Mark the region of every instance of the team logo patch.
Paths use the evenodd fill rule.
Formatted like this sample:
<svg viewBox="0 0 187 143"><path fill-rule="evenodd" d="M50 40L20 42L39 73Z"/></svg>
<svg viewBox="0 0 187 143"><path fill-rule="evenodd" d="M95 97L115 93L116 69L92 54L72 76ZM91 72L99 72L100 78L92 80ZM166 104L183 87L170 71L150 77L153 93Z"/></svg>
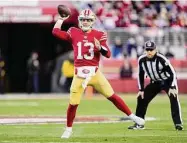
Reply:
<svg viewBox="0 0 187 143"><path fill-rule="evenodd" d="M90 70L86 69L84 69L81 71L85 74L91 73L90 72Z"/></svg>

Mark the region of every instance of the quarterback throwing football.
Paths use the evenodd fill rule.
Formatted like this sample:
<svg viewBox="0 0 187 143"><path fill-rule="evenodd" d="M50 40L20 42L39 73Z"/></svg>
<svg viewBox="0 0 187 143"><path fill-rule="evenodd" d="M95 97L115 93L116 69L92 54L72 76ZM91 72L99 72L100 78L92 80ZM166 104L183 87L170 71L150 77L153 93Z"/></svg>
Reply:
<svg viewBox="0 0 187 143"><path fill-rule="evenodd" d="M79 24L79 28L72 27L66 32L61 30L61 26L63 23L68 17L60 17L57 21L52 31L53 35L63 40L67 40L72 44L74 52L74 56L75 74L71 85L70 92L70 97L69 106L67 110L67 122L65 130L60 138L69 138L72 134L72 129L73 121L75 117L77 108L80 102L81 97L87 85L92 86L100 93L113 103L116 107L127 115L128 115L131 120L140 125L144 125L145 121L141 118L133 114L129 108L125 103L119 96L115 94L111 86L99 69L99 63L101 54L102 55L110 59L111 53L106 43L107 39L107 34L101 31L96 30L92 28L96 18L95 14L89 9L84 9L86 10L81 11L78 17Z"/></svg>

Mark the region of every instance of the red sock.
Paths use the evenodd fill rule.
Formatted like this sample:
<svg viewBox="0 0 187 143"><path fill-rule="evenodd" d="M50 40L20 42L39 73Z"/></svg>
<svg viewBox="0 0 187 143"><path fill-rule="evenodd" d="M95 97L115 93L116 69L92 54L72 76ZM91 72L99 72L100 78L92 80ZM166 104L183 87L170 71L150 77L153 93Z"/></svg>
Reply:
<svg viewBox="0 0 187 143"><path fill-rule="evenodd" d="M115 94L114 94L107 99L109 100L120 110L129 116L132 112L131 111L124 101L123 102L122 98Z"/></svg>
<svg viewBox="0 0 187 143"><path fill-rule="evenodd" d="M73 121L75 117L76 113L76 112L78 105L73 105L69 104L67 111L67 127L72 127Z"/></svg>

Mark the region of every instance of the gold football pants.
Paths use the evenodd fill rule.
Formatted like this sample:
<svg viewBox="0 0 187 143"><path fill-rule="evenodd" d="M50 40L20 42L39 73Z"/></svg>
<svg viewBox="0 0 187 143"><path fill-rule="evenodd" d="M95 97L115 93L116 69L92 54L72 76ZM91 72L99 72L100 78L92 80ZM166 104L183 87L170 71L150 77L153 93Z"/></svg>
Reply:
<svg viewBox="0 0 187 143"><path fill-rule="evenodd" d="M89 86L91 86L98 92L107 98L114 94L114 92L111 86L108 81L103 74L104 73L101 73L99 69L98 69L96 73L93 77L91 77L90 81L88 83ZM82 84L85 79L83 78L81 78L76 75L75 74L71 85L70 92L70 104L72 105L79 104L81 99L82 93L83 95L84 90L82 86Z"/></svg>

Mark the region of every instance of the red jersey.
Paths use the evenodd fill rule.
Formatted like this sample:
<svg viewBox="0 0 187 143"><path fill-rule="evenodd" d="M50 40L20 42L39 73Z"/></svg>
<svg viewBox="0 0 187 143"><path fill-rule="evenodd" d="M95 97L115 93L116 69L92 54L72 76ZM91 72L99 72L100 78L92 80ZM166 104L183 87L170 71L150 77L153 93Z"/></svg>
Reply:
<svg viewBox="0 0 187 143"><path fill-rule="evenodd" d="M55 28L53 30L53 35L63 40L67 40L72 43L73 48L74 52L74 63L75 67L88 66L97 66L99 65L100 57L101 54L97 47L95 45L94 38L95 38L100 41L101 46L108 51L106 55L104 55L108 58L110 57L111 53L106 43L107 39L107 34L101 31L100 31L93 29L89 33L83 32L81 29L73 27L66 32L64 31L59 30L61 29Z"/></svg>

